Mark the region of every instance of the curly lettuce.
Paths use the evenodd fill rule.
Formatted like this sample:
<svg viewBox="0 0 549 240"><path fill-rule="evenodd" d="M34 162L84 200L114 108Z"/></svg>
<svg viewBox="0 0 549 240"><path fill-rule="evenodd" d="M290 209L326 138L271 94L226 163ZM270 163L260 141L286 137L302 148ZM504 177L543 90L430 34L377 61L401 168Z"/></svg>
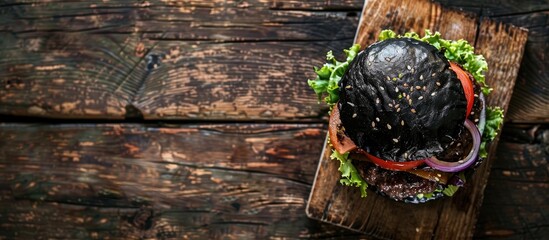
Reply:
<svg viewBox="0 0 549 240"><path fill-rule="evenodd" d="M339 160L340 164L339 170L341 173L342 179L340 179L340 184L348 186L353 186L359 188L361 193L361 197L366 197L367 195L366 188L367 190L368 185L358 172L356 168L352 163L352 160L348 158L349 153L341 154L337 150L332 150L331 159L335 159Z"/></svg>
<svg viewBox="0 0 549 240"><path fill-rule="evenodd" d="M482 138L479 153L480 158L486 158L488 154L486 148L486 144L494 139L497 135L497 133L503 123L503 110L499 107L487 107L486 112L486 122Z"/></svg>
<svg viewBox="0 0 549 240"><path fill-rule="evenodd" d="M331 50L327 54L327 62L320 68L315 67L314 70L317 75L316 79L308 80L308 84L314 91L317 95L319 100L320 101L324 95L324 100L330 107L334 105L339 99L339 88L338 84L348 68L348 67L351 62L356 56L360 50L360 45L356 44L347 49L345 49L344 52L346 56L346 60L342 62L336 60Z"/></svg>

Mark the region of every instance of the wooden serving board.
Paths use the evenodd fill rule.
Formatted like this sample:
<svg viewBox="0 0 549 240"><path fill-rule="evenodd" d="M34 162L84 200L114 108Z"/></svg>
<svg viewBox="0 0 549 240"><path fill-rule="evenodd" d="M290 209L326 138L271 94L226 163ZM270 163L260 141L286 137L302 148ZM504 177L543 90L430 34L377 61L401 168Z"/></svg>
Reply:
<svg viewBox="0 0 549 240"><path fill-rule="evenodd" d="M331 147L325 143L306 211L309 217L368 234L375 238L396 239L459 239L472 237L477 215L483 199L483 194L494 157L489 157L477 170L471 179L451 198L447 197L422 204L408 204L391 200L368 190L368 198L361 198L358 188L346 187L339 184L340 176L338 171L339 163L330 159ZM363 9L355 40L364 47L374 43L379 32L384 29L392 29L399 33L414 31L423 34L425 28L440 32L445 39L466 39L475 46L476 52L484 55L490 68L486 74L487 82L494 90L487 98L488 105L499 106L506 110L512 93L522 57L527 36L526 30L485 19L479 19L472 14L467 14L443 8L438 4L425 0L366 0ZM498 137L489 145L489 155L493 156L498 141Z"/></svg>

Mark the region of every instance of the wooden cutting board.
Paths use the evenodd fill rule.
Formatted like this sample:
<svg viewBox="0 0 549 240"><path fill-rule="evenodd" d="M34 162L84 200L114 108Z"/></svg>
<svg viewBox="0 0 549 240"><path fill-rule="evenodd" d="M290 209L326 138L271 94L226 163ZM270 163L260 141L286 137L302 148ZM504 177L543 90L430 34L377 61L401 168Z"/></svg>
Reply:
<svg viewBox="0 0 549 240"><path fill-rule="evenodd" d="M340 176L338 171L339 163L329 158L331 147L326 142L320 161L306 211L309 217L368 234L375 238L398 239L460 239L472 237L479 209L482 203L484 191L492 163L497 160L493 158L498 140L497 137L489 146L490 157L479 167L473 177L451 198L447 197L422 204L408 204L394 201L369 191L367 198L361 198L358 188L346 187L339 184ZM506 110L513 90L527 38L527 30L484 19L480 19L473 15L443 8L438 4L425 0L366 0L364 6L355 41L365 47L375 42L379 32L384 29L392 29L399 33L414 31L424 35L424 28L440 32L445 39L466 39L475 46L476 52L484 55L490 68L486 74L487 82L494 90L487 98L488 105L499 106Z"/></svg>

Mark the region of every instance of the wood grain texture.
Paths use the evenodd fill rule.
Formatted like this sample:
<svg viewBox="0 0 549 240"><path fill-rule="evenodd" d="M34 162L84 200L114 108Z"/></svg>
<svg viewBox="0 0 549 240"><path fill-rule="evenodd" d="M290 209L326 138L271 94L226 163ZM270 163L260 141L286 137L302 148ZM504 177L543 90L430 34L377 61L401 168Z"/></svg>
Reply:
<svg viewBox="0 0 549 240"><path fill-rule="evenodd" d="M309 69L322 63L324 52L331 50L337 52L350 45L357 25L357 14L364 2L357 0L335 1L183 1L147 1L143 2L111 1L102 2L30 1L11 0L0 3L0 51L0 113L18 116L39 116L51 118L92 118L115 119L142 117L149 119L273 119L284 120L315 119L324 112L303 80L314 77ZM516 94L510 104L509 119L513 121L526 122L547 120L547 82L549 78L546 74L547 26L547 2L541 1L514 3L510 1L440 1L442 4L475 12L481 15L532 29L526 51L524 64L520 73ZM391 24L401 27L414 23L417 30L422 31L422 27L448 29L445 35L453 34L452 28L464 15L439 15L440 5L433 5L428 14L416 19L408 18L401 23L387 21L384 26L392 28ZM292 78L292 96L286 96L271 89L262 89L261 84L278 88L289 85L283 82L288 78ZM220 96L228 94L212 87L217 86L238 95L236 107ZM198 58L223 51L234 55L209 61ZM212 70L223 70L228 79L208 81ZM470 39L476 27L459 25L465 39ZM270 64L254 71L253 60ZM188 99L199 91L202 99ZM264 101L271 101L276 108L266 107ZM377 33L369 33L371 41ZM276 95L273 99L265 98L270 94ZM191 82L202 83L203 88ZM404 6L395 6L395 11Z"/></svg>
<svg viewBox="0 0 549 240"><path fill-rule="evenodd" d="M340 186L339 181L338 163L329 159L330 147L326 147L320 163L307 210L311 217L363 232L375 237L391 239L423 239L427 238L446 239L457 239L473 237L477 214L482 202L484 190L493 158L489 158L478 169L476 173L466 186L453 197L418 205L398 203L370 192L366 199L361 199L357 189ZM512 93L528 32L521 29L482 19L479 26L475 27L477 20L470 16L455 17L461 14L442 8L428 1L366 1L362 18L377 24L360 24L356 42L369 44L374 40L371 33L378 32L387 25L393 26L401 33L412 30L428 28L455 36L462 30L465 36L476 42L475 48L486 57L489 67L487 74L488 83L496 90L487 99L490 105L506 108ZM489 153L494 154L497 138L489 147ZM398 219L410 219L410 221L401 221L389 216L398 216ZM463 23L455 21L451 19L460 19ZM359 211L364 214L351 214ZM479 35L475 36L478 28ZM446 16L446 12L452 13Z"/></svg>
<svg viewBox="0 0 549 240"><path fill-rule="evenodd" d="M549 235L549 195L545 194L549 191L549 129L547 125L507 125L503 132L500 142L495 155L495 159L486 188L483 205L480 209L479 218L475 232L475 238L537 239L542 239Z"/></svg>
<svg viewBox="0 0 549 240"><path fill-rule="evenodd" d="M318 105L314 94L306 84L306 79L314 77L313 66L323 65L326 51L346 48L352 43L360 9L354 2L310 1L303 3L291 1L152 1L138 2L118 1L96 2L53 1L32 3L25 1L7 1L0 6L0 114L57 118L110 118L143 117L147 119L277 119L292 120L318 117L325 109Z"/></svg>
<svg viewBox="0 0 549 240"><path fill-rule="evenodd" d="M356 233L308 219L305 215L305 204L312 182L326 127L319 124L240 124L176 125L164 126L133 124L52 124L5 124L0 124L0 239L70 238L75 239L137 239L146 238L169 239L194 238L226 239L231 237L252 239L273 237L288 238L367 238ZM533 239L545 236L549 230L546 224L549 218L546 190L549 171L547 153L549 133L546 127L534 127L506 126L487 187L485 203L481 209L474 238L508 237ZM385 209L382 214L394 214L402 207L398 203L395 208ZM411 219L417 217L417 213L413 211L399 216ZM429 238L430 234L421 228L419 238ZM349 209L354 209L365 202L357 201ZM388 219L378 213L369 218ZM347 195L347 187L339 193ZM382 222L398 230L394 224ZM372 194L365 201L373 201Z"/></svg>
<svg viewBox="0 0 549 240"><path fill-rule="evenodd" d="M243 239L298 237L352 237L358 234L310 220L305 216L304 210L326 126L320 124L304 125L233 124L225 125L181 125L166 127L139 125L80 125L0 124L0 239L26 238L117 239L138 239L149 238L172 239Z"/></svg>

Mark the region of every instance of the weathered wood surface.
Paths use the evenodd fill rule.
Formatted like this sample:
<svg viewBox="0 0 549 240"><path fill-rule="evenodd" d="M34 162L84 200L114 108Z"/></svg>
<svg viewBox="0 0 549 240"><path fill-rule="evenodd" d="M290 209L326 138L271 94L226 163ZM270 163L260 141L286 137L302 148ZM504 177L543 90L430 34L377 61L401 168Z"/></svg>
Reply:
<svg viewBox="0 0 549 240"><path fill-rule="evenodd" d="M168 1L46 1L0 0L0 119L34 121L17 116L39 116L52 118L51 122L67 122L58 118L103 119L144 118L151 119L232 120L319 121L327 110L317 103L303 80L314 77L311 67L322 64L325 52L330 49L337 53L353 42L363 0L328 1L324 0ZM136 124L56 124L52 125L0 124L0 239L78 238L82 239L193 238L366 238L353 232L306 218L304 209L320 153L326 127L316 124L297 125L244 124L186 125L160 126ZM549 235L547 187L549 133L546 125L506 126L487 186L474 238L541 239ZM464 9L478 15L529 29L528 40L515 91L506 118L515 122L549 122L547 56L549 3L545 1L440 1L442 5ZM434 19L436 26L453 26L452 19L467 18L460 14ZM477 25L471 24L463 38L473 40ZM258 150L258 145L267 143L276 147ZM198 152L207 158L189 157ZM311 151L298 152L296 145ZM258 139L243 144L242 139ZM289 84L294 87L276 91ZM299 164L291 156L300 157ZM225 185L216 186L220 179Z"/></svg>
<svg viewBox="0 0 549 240"><path fill-rule="evenodd" d="M327 144L318 169L307 210L310 217L366 233L375 237L393 239L423 239L427 238L448 239L469 238L473 236L478 210L482 203L484 190L494 158L490 156L478 169L474 176L468 181L467 186L457 193L454 197L418 205L397 203L370 191L366 199L361 198L358 189L346 187L339 184L340 175L338 170L339 164L330 159L331 149ZM462 16L429 1L367 1L362 14L364 21L358 27L356 42L367 46L376 40L374 34L389 26L393 26L400 33L412 30L418 32L428 28L454 37L462 35L475 44L476 50L484 55L488 63L487 83L495 89L487 98L487 104L506 109L510 100L528 33L522 29L505 25L484 19L477 25L478 20L471 16ZM494 155L497 139L489 147L489 153ZM399 218L414 219L410 221L399 222ZM373 21L377 24L368 24ZM363 214L351 214L358 212Z"/></svg>
<svg viewBox="0 0 549 240"><path fill-rule="evenodd" d="M359 0L337 1L190 1L179 2L159 1L132 2L124 1L90 2L33 2L12 0L0 3L0 75L0 114L57 118L107 118L144 117L148 119L314 119L326 111L314 102L313 94L302 80L314 77L310 69L321 64L325 51L332 49L338 51L350 45L358 22L357 14L364 3ZM549 4L545 1L522 2L460 1L439 1L445 5L461 8L491 18L529 28L530 36L519 78L516 96L512 101L508 119L522 122L549 121L548 103L547 48L548 36L547 11ZM441 24L452 24L452 18L442 19ZM287 96L280 89L293 89ZM426 27L436 27L436 20ZM225 73L212 75L212 71ZM288 75L293 80L288 84Z"/></svg>
<svg viewBox="0 0 549 240"><path fill-rule="evenodd" d="M34 239L38 237L71 239L82 238L103 239L107 238L126 239L156 238L227 239L282 237L320 237L353 236L357 233L342 231L337 227L318 223L305 217L304 209L326 126L318 124L310 125L189 125L166 127L127 124L119 125L78 125L0 124L0 239Z"/></svg>
<svg viewBox="0 0 549 240"><path fill-rule="evenodd" d="M315 118L324 111L307 85L306 79L313 76L312 67L322 65L328 49L340 50L350 45L355 33L360 5L356 2L308 1L304 3L289 1L156 1L134 2L127 1L89 2L46 2L39 4L28 4L21 1L11 1L0 6L0 73L0 114L57 118L108 118L143 117L147 119L287 119Z"/></svg>
<svg viewBox="0 0 549 240"><path fill-rule="evenodd" d="M474 238L485 238L530 239L543 239L549 236L549 187L549 125L507 125L502 135L496 154L496 160L493 165L486 189L484 202L481 208Z"/></svg>
<svg viewBox="0 0 549 240"><path fill-rule="evenodd" d="M115 239L162 238L263 238L272 237L303 238L308 237L365 238L355 233L309 219L305 216L305 206L315 172L321 144L326 133L325 125L316 124L298 125L277 124L185 125L161 126L133 124L78 125L0 124L0 226L0 239L70 238ZM519 238L538 239L549 233L547 225L548 211L547 179L549 175L547 153L549 130L543 126L530 129L513 127L504 132L486 192L486 199L481 209L475 237L495 237L503 235Z"/></svg>
<svg viewBox="0 0 549 240"><path fill-rule="evenodd" d="M356 237L365 238L357 233L308 219L305 214L305 206L314 176L326 130L325 125L315 124L299 125L295 124L185 125L162 126L135 124L113 124L87 125L0 124L0 239L75 238L95 239L182 238L252 238L285 237L289 238L324 237L347 239ZM475 238L506 236L518 239L540 239L549 234L549 220L547 186L549 171L547 152L549 131L545 125L525 129L520 126L508 126L504 132L486 191L485 203L481 208Z"/></svg>

